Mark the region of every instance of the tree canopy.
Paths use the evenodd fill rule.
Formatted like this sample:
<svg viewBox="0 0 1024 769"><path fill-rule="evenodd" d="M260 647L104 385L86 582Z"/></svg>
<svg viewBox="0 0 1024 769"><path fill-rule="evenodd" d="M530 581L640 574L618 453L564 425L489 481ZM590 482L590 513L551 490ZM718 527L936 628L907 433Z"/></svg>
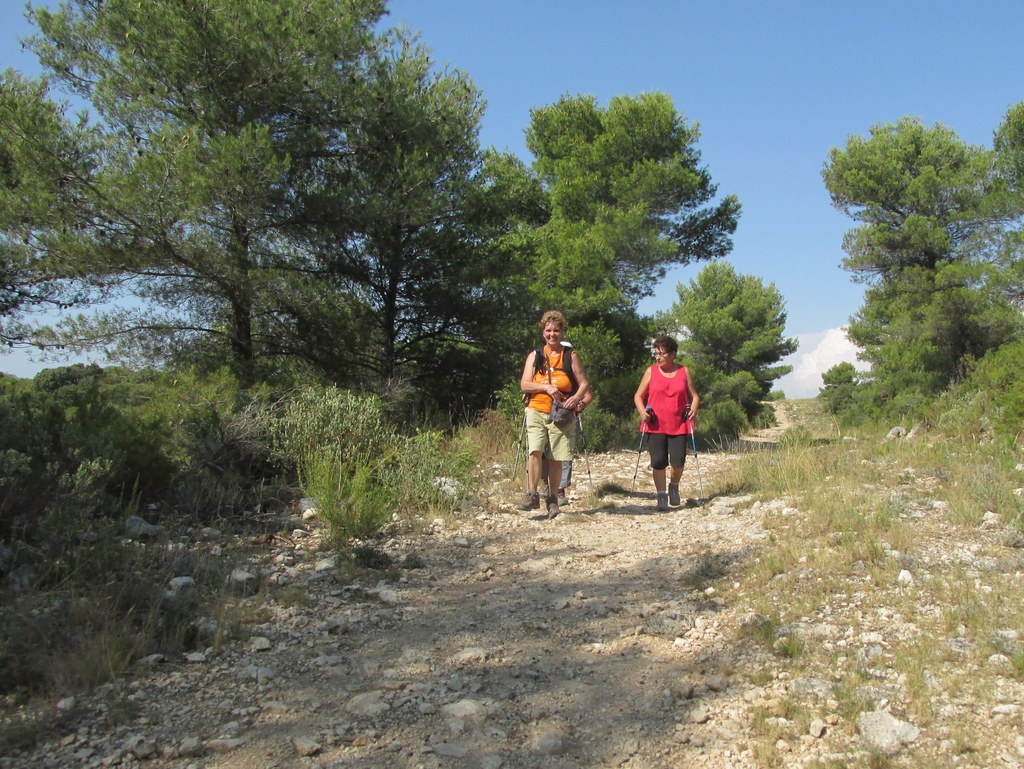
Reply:
<svg viewBox="0 0 1024 769"><path fill-rule="evenodd" d="M835 206L859 223L844 237L844 267L867 286L864 305L852 319L848 335L861 349L861 357L871 363L871 380L880 399L909 408L963 376L966 364L1002 344L1020 331L1020 314L997 288L1007 229L1018 211L991 151L963 144L951 130L940 125L929 128L907 117L895 124L874 126L869 137L850 137L844 149L833 148L822 174Z"/></svg>
<svg viewBox="0 0 1024 769"><path fill-rule="evenodd" d="M483 102L479 92L462 72L436 71L424 49L405 33L375 31L385 6L376 0L292 2L104 3L77 0L34 12L40 32L32 42L50 81L91 107L92 116L72 125L42 88L8 73L4 86L3 129L20 189L44 189L58 204L46 209L47 197L32 195L39 215L20 217L22 248L71 292L84 286L116 308L98 316L70 320L51 341L72 344L120 344L121 355L144 361L228 361L248 381L299 361L321 375L349 381L388 380L401 368L411 379L438 373L440 351L465 344L483 348L477 323L483 291L468 292L500 273L500 261L479 246L501 226L494 206L487 207L477 134ZM51 211L68 211L59 222Z"/></svg>
<svg viewBox="0 0 1024 769"><path fill-rule="evenodd" d="M686 123L665 94L649 93L634 97L614 97L604 109L590 96L564 97L553 105L533 110L526 144L535 157L533 168L548 196L548 217L535 234L536 270L548 296L540 299L559 299L575 313L585 316L619 307L632 308L652 291L669 266L716 258L729 253L740 207L735 195L713 202L717 190L696 149L700 127Z"/></svg>
<svg viewBox="0 0 1024 769"><path fill-rule="evenodd" d="M793 369L778 363L797 348L797 341L784 336L786 317L783 298L774 284L766 284L755 276L738 274L730 264L723 262L708 264L689 285L677 285L678 300L658 320L663 329L681 329L680 350L693 362L698 373L702 396L711 415L727 401L735 403L749 421L761 411L761 402L770 392L775 381Z"/></svg>
<svg viewBox="0 0 1024 769"><path fill-rule="evenodd" d="M275 0L135 3L65 0L57 7L31 11L39 32L29 41L45 73L38 82L7 71L0 84L0 195L0 308L10 340L106 350L114 360L142 365L228 366L246 382L301 375L380 391L405 380L421 391L443 392L443 403L488 397L521 352L532 318L555 306L571 319L575 335L609 377L631 375L649 327L635 310L671 266L727 254L740 209L734 195L720 199L696 148L700 129L685 120L665 94L616 97L604 108L590 96L569 96L532 112L527 137L532 163L478 145L483 96L465 73L436 65L414 34L382 27L384 0ZM27 336L18 314L45 301L86 310ZM65 97L85 108L72 118Z"/></svg>
<svg viewBox="0 0 1024 769"><path fill-rule="evenodd" d="M544 194L544 210L534 219L523 243L526 269L532 278L525 286L535 308L561 307L575 327L571 335L586 342L584 349L596 361L591 370L602 382L602 391L613 393L617 402L629 404L636 368L645 357L643 342L650 330L635 311L640 300L651 295L669 267L727 255L741 206L731 194L716 201L717 190L707 169L700 165L699 126L687 122L664 93L614 97L603 107L591 95L565 96L553 104L533 110L525 141L535 160L527 171Z"/></svg>

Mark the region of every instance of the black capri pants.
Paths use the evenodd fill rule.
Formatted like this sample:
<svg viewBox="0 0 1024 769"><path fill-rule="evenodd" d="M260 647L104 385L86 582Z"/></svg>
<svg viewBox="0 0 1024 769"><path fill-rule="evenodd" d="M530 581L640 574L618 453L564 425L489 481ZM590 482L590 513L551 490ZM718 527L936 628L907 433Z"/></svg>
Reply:
<svg viewBox="0 0 1024 769"><path fill-rule="evenodd" d="M648 433L648 449L652 468L656 470L665 469L670 463L673 468L681 468L685 467L686 451L686 443L689 438L689 434L675 435L671 436L659 433Z"/></svg>

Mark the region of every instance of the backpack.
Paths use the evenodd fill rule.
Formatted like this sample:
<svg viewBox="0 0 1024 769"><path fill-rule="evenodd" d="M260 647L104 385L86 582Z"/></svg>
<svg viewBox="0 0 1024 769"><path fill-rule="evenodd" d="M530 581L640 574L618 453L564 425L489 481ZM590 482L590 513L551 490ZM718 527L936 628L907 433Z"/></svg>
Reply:
<svg viewBox="0 0 1024 769"><path fill-rule="evenodd" d="M580 387L573 371L572 362L572 357L574 353L574 349L570 347L563 348L562 359L563 367L554 367L554 370L559 370L564 372L569 378L571 385L571 389L568 395L572 396ZM534 367L534 376L538 373L546 371L547 359L544 353L544 346L535 348ZM524 404L528 403L530 395L523 393L523 400Z"/></svg>

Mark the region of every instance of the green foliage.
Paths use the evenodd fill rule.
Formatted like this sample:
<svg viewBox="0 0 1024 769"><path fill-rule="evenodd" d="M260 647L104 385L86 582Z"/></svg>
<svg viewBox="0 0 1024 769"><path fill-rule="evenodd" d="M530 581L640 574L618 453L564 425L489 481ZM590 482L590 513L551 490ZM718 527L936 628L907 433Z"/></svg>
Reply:
<svg viewBox="0 0 1024 769"><path fill-rule="evenodd" d="M77 213L75 199L84 192L90 131L68 120L58 105L45 99L46 86L9 71L0 74L0 320L0 343L11 344L24 341L31 332L17 321L27 310L59 308L69 300L69 294L41 260L36 238L38 231L73 226Z"/></svg>
<svg viewBox="0 0 1024 769"><path fill-rule="evenodd" d="M477 136L484 100L464 72L438 68L412 34L379 25L387 10L382 0L252 0L241 13L235 0L153 5L68 0L56 10L41 6L32 13L40 32L30 41L46 80L34 81L7 74L0 92L0 160L7 173L0 183L1 315L15 317L22 305L56 300L73 307L101 299L117 309L66 317L54 328L36 330L35 342L77 348L103 347L132 365L169 364L213 372L226 365L245 383L325 380L382 393L400 392L419 411L480 405L500 381L486 363L509 348L500 320L517 312L519 257L509 258L510 213L535 210L538 186L510 184L516 164L492 152L486 167ZM48 89L88 106L78 124L66 119ZM24 333L6 321L3 330Z"/></svg>
<svg viewBox="0 0 1024 769"><path fill-rule="evenodd" d="M733 376L726 376L699 362L687 363L695 387L702 398L697 423L698 434L703 442L710 444L720 444L737 438L751 427L753 421L762 410L761 404L757 399L759 390L750 372L741 372ZM742 404L748 403L752 416L748 415Z"/></svg>
<svg viewBox="0 0 1024 769"><path fill-rule="evenodd" d="M637 302L649 295L670 266L728 254L740 207L734 195L713 203L717 191L707 170L700 166L699 129L685 121L665 94L650 93L634 97L618 96L602 107L590 96L565 96L553 104L532 110L526 144L535 158L531 168L522 168L519 188L542 191L544 201L520 220L522 235L513 248L521 261L522 288L535 313L558 307L571 322L566 336L580 351L605 408L620 417L629 413L640 367L647 358L644 345L652 330L636 313Z"/></svg>
<svg viewBox="0 0 1024 769"><path fill-rule="evenodd" d="M280 416L269 425L275 453L296 463L299 481L304 494L314 499L319 515L327 524L335 541L343 545L351 537L365 537L376 533L389 519L383 469L400 437L388 421L381 399L375 396L360 396L335 388L310 388L293 393L280 408Z"/></svg>
<svg viewBox="0 0 1024 769"><path fill-rule="evenodd" d="M436 431L420 430L412 435L405 436L398 442L393 460L386 464L383 480L389 495L389 509L392 516L402 520L410 520L418 516L428 516L434 514L450 514L460 509L472 491L473 477L476 466L476 459L467 446Z"/></svg>
<svg viewBox="0 0 1024 769"><path fill-rule="evenodd" d="M496 404L495 409L506 421L510 427L508 432L518 434L522 422L524 405L523 395L519 387L519 379L508 381L504 387L495 394Z"/></svg>
<svg viewBox="0 0 1024 769"><path fill-rule="evenodd" d="M729 251L740 205L733 196L727 197L714 207L708 206L717 191L705 169L701 168L695 147L700 131L683 120L666 94L649 93L634 97L614 97L604 109L591 96L564 97L551 106L532 110L526 144L535 157L534 169L549 194L551 217L539 232L537 246L539 283L548 292L541 296L542 304L562 307L571 317L592 316L595 311L631 306L650 293L667 266L724 255Z"/></svg>
<svg viewBox="0 0 1024 769"><path fill-rule="evenodd" d="M585 409L581 416L582 430L582 437L578 432L577 445L577 453L605 451L621 445L621 436L618 432L618 419L616 415L602 407L603 399L595 397L594 401Z"/></svg>
<svg viewBox="0 0 1024 769"><path fill-rule="evenodd" d="M657 319L662 328L687 330L679 349L692 361L695 383L701 396L701 431L724 438L735 437L750 424L761 420L762 402L767 398L776 379L789 372L791 367L778 365L779 361L796 349L796 341L783 336L786 316L782 297L773 284L766 286L756 277L739 275L728 263L716 263L706 266L688 286L677 286L678 299L669 310ZM724 405L725 400L732 402L739 410Z"/></svg>
<svg viewBox="0 0 1024 769"><path fill-rule="evenodd" d="M171 426L168 421L148 408L149 385L144 378L127 371L80 365L40 372L32 382L0 378L0 463L5 471L0 477L0 529L5 537L17 530L34 539L48 515L63 516L72 510L76 517L87 520L99 516L116 516L136 497L148 501L163 495L177 467L165 451Z"/></svg>
<svg viewBox="0 0 1024 769"><path fill-rule="evenodd" d="M364 536L374 533L383 521L371 522L368 531L363 529L365 521L359 519L359 514L347 508L347 495L351 489L346 489L345 466L340 463L331 450L318 450L314 449L297 458L297 469L299 485L303 492L314 501L318 515L328 526L332 532L337 532L342 541L351 536Z"/></svg>
<svg viewBox="0 0 1024 769"><path fill-rule="evenodd" d="M698 419L698 432L703 442L715 444L737 438L749 428L750 424L741 406L733 400L726 400L713 401L705 407L703 397Z"/></svg>
<svg viewBox="0 0 1024 769"><path fill-rule="evenodd" d="M930 410L938 424L948 430L954 430L966 438L976 440L993 434L1008 439L1019 439L1024 423L1024 379L1020 376L1024 366L1024 342L1018 341L995 350L977 362L963 382L936 399Z"/></svg>
<svg viewBox="0 0 1024 769"><path fill-rule="evenodd" d="M48 164L27 159L22 173L51 188L74 225L63 228L44 220L35 225L32 254L60 277L97 290L105 300L123 298L118 288L131 290L144 302L99 317L70 319L54 339L80 345L124 342L123 354L152 360L205 359L211 368L227 363L248 383L268 373L267 361L294 350L289 343L296 312L281 302L286 297L301 307L309 291L310 264L290 231L297 218L308 222L309 211L298 203L297 187L309 184L311 164L323 164L337 115L349 115L360 86L362 69L376 39L371 30L385 9L375 0L358 0L341 11L336 3L321 0L299 3L256 1L239 14L236 4L220 0L202 5L105 3L71 0L57 9L33 9L40 33L31 42L50 87L72 93L91 108L86 139L61 123L39 140L20 121L13 126L23 145L45 140L67 149Z"/></svg>
<svg viewBox="0 0 1024 769"><path fill-rule="evenodd" d="M376 535L390 519L387 496L384 484L376 467L365 464L353 466L340 464L335 457L326 456L311 464L308 457L304 464L305 472L301 480L304 493L315 499L320 517L327 525L334 543L344 546L351 538L364 538Z"/></svg>
<svg viewBox="0 0 1024 769"><path fill-rule="evenodd" d="M819 397L827 410L834 414L839 414L849 410L852 406L857 374L854 365L849 362L842 362L828 369L822 376L824 385L819 392Z"/></svg>
<svg viewBox="0 0 1024 769"><path fill-rule="evenodd" d="M314 500L321 518L327 522L333 539L341 545L352 539L375 535L392 520L410 520L417 516L448 513L458 509L466 495L475 460L466 447L433 431L419 431L409 436L400 432L389 417L383 400L373 395L361 396L336 388L308 388L292 394L279 403L267 426L275 455L284 462L295 465L303 493Z"/></svg>
<svg viewBox="0 0 1024 769"><path fill-rule="evenodd" d="M242 383L231 369L224 367L217 371L203 374L195 370L166 372L153 376L152 390L146 408L173 426L163 448L178 469L174 481L175 493L169 503L201 519L234 518L280 500L287 491L278 479L280 472L269 449L264 415L272 398L269 389L263 386L248 387Z"/></svg>
<svg viewBox="0 0 1024 769"><path fill-rule="evenodd" d="M608 325L609 319L602 318L589 324L574 325L569 329L567 341L571 341L584 366L593 387L600 382L601 394L606 395L610 386L609 379L621 368L623 360L622 335L619 330Z"/></svg>
<svg viewBox="0 0 1024 769"><path fill-rule="evenodd" d="M918 120L906 118L895 124L873 126L869 137L851 137L844 148L833 150L822 174L835 206L859 224L844 237L844 267L867 286L864 305L852 319L848 333L871 366L871 384L858 394L862 401L868 396L889 414L920 413L928 399L963 377L970 362L1021 334L1024 324L1012 298L1020 295L1019 250L1004 225L1024 211L1024 201L1006 192L1013 184L1014 132L1000 134L1000 153L963 144L951 130L940 125L927 129ZM998 176L1009 171L1009 180Z"/></svg>
<svg viewBox="0 0 1024 769"><path fill-rule="evenodd" d="M508 212L501 207L512 193L491 175L511 174L509 161L492 154L486 168L476 138L484 103L480 92L462 72L437 68L424 49L403 33L386 34L379 55L370 58L355 124L343 127L346 146L316 179L313 203L324 218L313 226L330 286L342 289L364 345L336 345L337 330L325 326L305 339L316 355L331 360L330 374L350 386L365 385L378 392L394 380L410 381L426 397L446 409L460 404L459 395L479 404L498 382L491 369L492 353L488 348L497 322L515 302L517 260L510 260L496 241L509 230ZM327 303L337 301L333 291L323 296ZM513 201L511 209L529 203Z"/></svg>
<svg viewBox="0 0 1024 769"><path fill-rule="evenodd" d="M278 413L268 426L273 447L277 454L300 462L315 452L330 451L342 464L354 464L371 453L379 453L379 447L394 444L398 437L397 429L388 419L383 399L374 395L360 395L335 387L320 388L313 387L297 390L278 403Z"/></svg>
<svg viewBox="0 0 1024 769"><path fill-rule="evenodd" d="M566 97L533 113L526 140L536 159L530 168L508 154L481 150L477 142L483 95L462 71L438 67L412 34L381 25L387 6L380 0L252 0L241 14L233 0L157 5L72 1L32 10L40 32L30 41L46 80L5 75L0 123L4 182L0 209L4 286L19 287L0 302L7 332L23 298L77 306L100 300L116 310L66 317L55 328L36 330L37 343L106 349L132 365L166 364L211 373L226 365L243 383L329 382L398 399L411 417L437 410L473 413L488 400L520 353L526 334L511 321L556 306L575 321L604 387L606 408L628 410L631 371L643 360L641 343L648 331L635 309L670 266L728 254L740 207L733 195L715 201L717 191L697 152L698 128L687 123L664 94L616 97L602 108L590 97ZM89 109L77 123L65 119L56 99L71 94Z"/></svg>
<svg viewBox="0 0 1024 769"><path fill-rule="evenodd" d="M28 588L10 598L0 619L0 692L75 691L115 677L137 657L154 652L176 653L216 640L200 636L196 623L201 606L208 612L224 582L226 562L196 557L192 549L153 547L124 537L124 516L142 513L149 502L170 521L197 523L209 518L246 513L271 500L266 489L292 481L296 470L305 494L314 497L338 544L374 535L393 522L453 513L471 492L476 458L464 443L427 429L408 434L398 430L383 399L332 389L307 388L272 402L263 390L244 388L229 371L205 377L192 372L143 373L79 366L47 371L31 381L0 377L0 461L5 471L0 480L4 530L0 538L13 549L13 562ZM193 575L197 593L171 597L165 592L169 578Z"/></svg>
<svg viewBox="0 0 1024 769"><path fill-rule="evenodd" d="M774 406L771 402L761 402L759 411L755 415L751 425L756 429L764 429L776 426L778 423Z"/></svg>
<svg viewBox="0 0 1024 769"><path fill-rule="evenodd" d="M78 365L43 371L32 380L0 379L0 537L15 544L15 565L28 567L43 584L70 579L110 578L104 571L114 556L103 547L123 531L123 519L129 515L160 515L183 510L199 521L240 515L267 502L278 471L273 468L259 421L252 416L263 394L242 388L229 373L199 379L193 373L162 374Z"/></svg>

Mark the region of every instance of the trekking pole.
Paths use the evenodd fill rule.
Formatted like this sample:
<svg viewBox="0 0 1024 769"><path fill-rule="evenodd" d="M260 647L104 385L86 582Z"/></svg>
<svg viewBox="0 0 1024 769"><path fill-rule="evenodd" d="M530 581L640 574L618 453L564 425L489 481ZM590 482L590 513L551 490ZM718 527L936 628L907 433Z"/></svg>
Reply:
<svg viewBox="0 0 1024 769"><path fill-rule="evenodd" d="M579 444L583 451L587 469L588 481L592 495L596 495L592 480L588 454L586 448L586 441L583 427L582 414L578 412L577 415L577 424L580 437Z"/></svg>
<svg viewBox="0 0 1024 769"><path fill-rule="evenodd" d="M634 494L635 485L643 443L644 437L647 431L647 423L646 420L641 423L641 429L638 447L636 465L630 491L630 496Z"/></svg>
<svg viewBox="0 0 1024 769"><path fill-rule="evenodd" d="M691 430L691 444L693 449L700 489L701 500L700 498L701 508L704 508L705 500L699 460L696 441L695 438L695 425L692 415L687 421L689 422Z"/></svg>

